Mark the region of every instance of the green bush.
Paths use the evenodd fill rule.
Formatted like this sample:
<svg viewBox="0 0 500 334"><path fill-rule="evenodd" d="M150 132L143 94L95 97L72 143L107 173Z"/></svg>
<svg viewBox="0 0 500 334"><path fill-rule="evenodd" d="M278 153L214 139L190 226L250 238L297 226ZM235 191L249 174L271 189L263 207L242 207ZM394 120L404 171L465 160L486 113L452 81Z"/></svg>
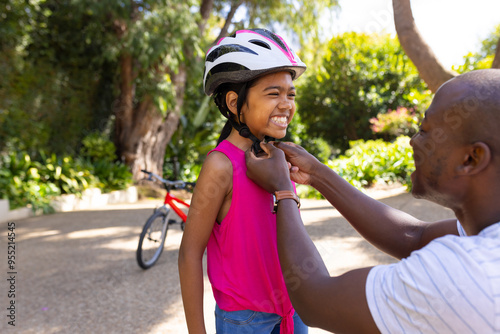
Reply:
<svg viewBox="0 0 500 334"><path fill-rule="evenodd" d="M43 210L43 212L51 212L50 201L56 196L60 195L61 191L55 183L44 179L44 173L39 169L40 165L32 161L29 155L25 152L11 152L0 156L0 198L9 200L10 208L13 209L30 205L32 206L33 210Z"/></svg>
<svg viewBox="0 0 500 334"><path fill-rule="evenodd" d="M50 182L54 183L60 189L62 194L76 194L81 195L84 190L97 185L98 180L93 174L93 166L82 159L74 159L69 156L58 157L55 153L48 156L42 152L41 154L41 162L34 162L40 171L41 181Z"/></svg>
<svg viewBox="0 0 500 334"><path fill-rule="evenodd" d="M375 181L382 181L386 183L390 183L399 182L409 187L411 183L410 175L414 168L414 161L411 147L409 143L410 138L406 136L400 136L392 143L381 140L370 140L366 141L360 140L350 142L350 149L343 155L334 160L329 161L327 165L350 183L359 188L371 186Z"/></svg>
<svg viewBox="0 0 500 334"><path fill-rule="evenodd" d="M98 161L112 161L116 160L116 155L115 153L116 149L114 144L105 136L99 133L92 133L84 138L82 141L82 147L80 151L81 156L90 160L93 162Z"/></svg>
<svg viewBox="0 0 500 334"><path fill-rule="evenodd" d="M369 120L381 113L401 107L412 108L418 111L426 109L431 96L425 84L421 79L416 68L404 52L396 36L348 32L334 37L324 47L317 49L317 55L321 60L319 64L308 69L302 78L298 82L298 93L296 99L300 117L310 138L323 138L333 149L338 148L342 153L349 148L349 141L360 139L376 139L371 129Z"/></svg>
<svg viewBox="0 0 500 334"><path fill-rule="evenodd" d="M98 182L97 186L105 192L109 192L115 190L121 190L126 188L133 183L132 174L129 170L128 166L118 161L116 161L115 146L108 138L105 134L99 133L92 133L84 138L82 141L82 147L80 151L81 157L87 161L91 165L94 176L98 178Z"/></svg>
<svg viewBox="0 0 500 334"><path fill-rule="evenodd" d="M27 152L16 152L12 149L0 156L0 198L8 199L12 209L29 205L35 210L41 209L44 213L53 211L50 204L54 197L64 194L74 194L81 195L84 190L91 187L97 187L106 192L124 189L132 184L132 175L126 165L115 161L114 144L99 134L93 134L83 139L82 157L61 156L40 152L36 161L32 159Z"/></svg>
<svg viewBox="0 0 500 334"><path fill-rule="evenodd" d="M99 182L98 187L104 191L102 192L108 192L116 190L120 190L125 189L130 186L133 182L132 178L132 174L127 166L119 162L116 162L104 160L99 160L93 163L94 171L94 175L98 178Z"/></svg>
<svg viewBox="0 0 500 334"><path fill-rule="evenodd" d="M370 119L371 128L373 132L383 135L385 140L392 140L402 135L411 136L417 132L421 117L415 113L415 111L411 108L399 107L395 110L388 109L390 110L386 113L380 113L375 117Z"/></svg>

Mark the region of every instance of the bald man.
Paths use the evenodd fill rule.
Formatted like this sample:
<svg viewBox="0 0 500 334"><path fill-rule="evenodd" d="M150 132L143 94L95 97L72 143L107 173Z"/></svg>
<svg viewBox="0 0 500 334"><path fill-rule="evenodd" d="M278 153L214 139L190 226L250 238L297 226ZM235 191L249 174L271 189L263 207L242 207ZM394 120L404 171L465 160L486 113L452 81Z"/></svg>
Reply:
<svg viewBox="0 0 500 334"><path fill-rule="evenodd" d="M416 197L430 200L453 210L457 219L434 222L424 222L364 195L299 146L291 144L262 144L267 157L258 157L247 151L248 176L271 193L278 192L284 198L277 202L278 249L282 270L293 306L306 324L338 333L500 333L500 70L490 69L470 72L453 78L440 87L426 113L419 131L411 140L416 168L412 176L412 194ZM303 226L295 199L285 191L293 190L291 180L312 186L322 193L362 236L380 249L402 260L397 263L353 270L337 277L330 276L318 252Z"/></svg>

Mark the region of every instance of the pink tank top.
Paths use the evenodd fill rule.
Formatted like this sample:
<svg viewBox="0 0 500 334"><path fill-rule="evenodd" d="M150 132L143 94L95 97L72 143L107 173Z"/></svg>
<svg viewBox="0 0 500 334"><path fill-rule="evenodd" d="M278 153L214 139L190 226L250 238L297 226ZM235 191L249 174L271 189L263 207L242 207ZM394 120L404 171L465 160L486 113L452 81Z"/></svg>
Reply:
<svg viewBox="0 0 500 334"><path fill-rule="evenodd" d="M245 152L225 140L218 145L213 151L219 151L226 155L233 165L233 190L231 206L224 220L219 224L215 223L207 245L207 269L217 306L226 311L251 310L261 312L274 313L283 317L280 329L280 333L293 333L293 318L294 310L289 299L280 266L277 249L276 216L271 212L272 195L257 185L246 176Z"/></svg>

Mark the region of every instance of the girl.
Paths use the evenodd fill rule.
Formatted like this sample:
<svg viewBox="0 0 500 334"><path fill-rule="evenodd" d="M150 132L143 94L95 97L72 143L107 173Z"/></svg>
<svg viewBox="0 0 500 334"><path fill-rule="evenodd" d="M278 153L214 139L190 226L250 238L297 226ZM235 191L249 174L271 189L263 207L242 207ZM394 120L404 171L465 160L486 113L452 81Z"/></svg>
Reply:
<svg viewBox="0 0 500 334"><path fill-rule="evenodd" d="M218 44L207 52L205 67L204 88L207 95L212 96L221 112L228 120L223 129L216 148L207 156L199 176L191 204L179 254L179 270L182 294L187 324L190 333L206 333L203 312L203 274L202 259L207 248L207 269L216 302L216 333L307 333L307 328L296 314L290 302L280 267L276 242L276 219L272 211L272 196L246 177L245 151L249 149L260 150L259 142L265 139L283 138L295 111L293 80L300 76L305 70L306 66L278 35L263 29L239 30L231 36L221 39Z"/></svg>

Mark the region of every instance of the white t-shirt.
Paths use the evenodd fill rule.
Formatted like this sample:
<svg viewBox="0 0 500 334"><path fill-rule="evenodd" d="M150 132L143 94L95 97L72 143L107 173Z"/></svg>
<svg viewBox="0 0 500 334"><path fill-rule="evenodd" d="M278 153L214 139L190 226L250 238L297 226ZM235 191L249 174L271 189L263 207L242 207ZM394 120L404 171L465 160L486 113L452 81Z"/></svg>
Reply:
<svg viewBox="0 0 500 334"><path fill-rule="evenodd" d="M373 318L379 330L383 333L500 333L500 222L486 228L476 236L466 236L459 223L459 232L463 237L449 235L436 239L420 250L413 252L409 257L394 264L377 266L371 269L367 278L366 289L367 302Z"/></svg>

